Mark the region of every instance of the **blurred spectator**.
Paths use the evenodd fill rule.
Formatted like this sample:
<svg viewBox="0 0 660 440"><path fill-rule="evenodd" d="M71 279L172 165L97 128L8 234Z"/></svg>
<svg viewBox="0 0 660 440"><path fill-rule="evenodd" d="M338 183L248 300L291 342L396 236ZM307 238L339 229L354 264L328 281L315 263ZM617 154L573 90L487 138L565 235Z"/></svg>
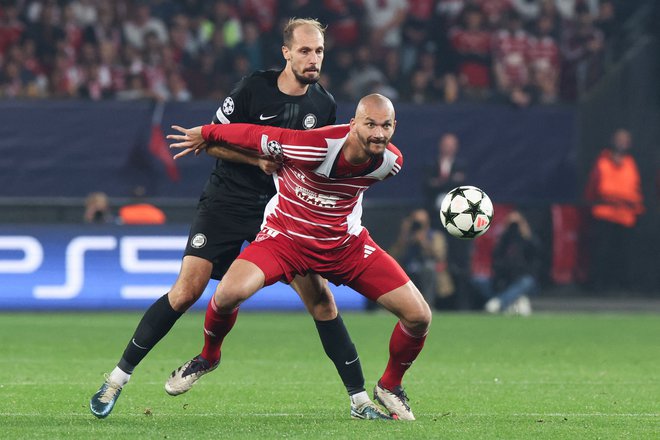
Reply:
<svg viewBox="0 0 660 440"><path fill-rule="evenodd" d="M564 64L562 68L562 87L564 96L570 100L574 100L587 89L587 85L593 83L601 73L602 65L602 54L604 46L604 38L602 32L594 26L593 18L586 7L577 7L576 18L565 31L561 48Z"/></svg>
<svg viewBox="0 0 660 440"><path fill-rule="evenodd" d="M19 43L21 37L25 29L25 25L19 20L19 15L17 5L11 4L3 5L3 9L0 9L0 66L3 56L11 46Z"/></svg>
<svg viewBox="0 0 660 440"><path fill-rule="evenodd" d="M554 0L555 6L564 19L571 20L575 18L578 10L581 9L594 16L598 13L598 4L600 0Z"/></svg>
<svg viewBox="0 0 660 440"><path fill-rule="evenodd" d="M243 27L243 41L238 45L236 49L238 53L242 54L246 57L251 68L250 70L259 70L265 68L263 54L263 50L258 27L256 23L252 21L246 21Z"/></svg>
<svg viewBox="0 0 660 440"><path fill-rule="evenodd" d="M546 15L542 15L536 23L535 34L529 39L528 56L527 55L532 81L532 85L537 88L540 102L547 104L554 103L558 100L558 86L560 71L560 59L558 46L552 35L552 18Z"/></svg>
<svg viewBox="0 0 660 440"><path fill-rule="evenodd" d="M398 261L424 296L428 304L432 307L436 306L440 297L447 297L455 293L452 280L447 269L447 244L444 235L438 231L431 228L431 220L425 209L418 209L411 212L402 222L398 238L389 250L390 254Z"/></svg>
<svg viewBox="0 0 660 440"><path fill-rule="evenodd" d="M29 25L26 34L26 36L34 41L36 46L36 54L38 58L47 71L52 68L57 50L58 44L65 41L66 35L63 29L57 23L57 16L59 12L57 6L54 2L48 2L40 6L37 20Z"/></svg>
<svg viewBox="0 0 660 440"><path fill-rule="evenodd" d="M419 0L412 2L408 2L408 9L406 18L402 26L403 43L400 50L402 66L402 70L404 74L408 74L414 66L416 61L424 51L428 52L437 50L432 44L433 25L434 13L434 0Z"/></svg>
<svg viewBox="0 0 660 440"><path fill-rule="evenodd" d="M88 195L85 201L85 211L83 217L84 223L94 223L98 224L113 223L115 219L111 212L108 198L106 194L102 192L93 192Z"/></svg>
<svg viewBox="0 0 660 440"><path fill-rule="evenodd" d="M536 21L540 15L542 10L541 3L543 2L536 0L511 0L511 4L513 8L520 16L523 20L531 22Z"/></svg>
<svg viewBox="0 0 660 440"><path fill-rule="evenodd" d="M438 0L436 8L436 14L440 16L443 22L446 26L450 27L457 24L459 20L464 8L468 5L469 0Z"/></svg>
<svg viewBox="0 0 660 440"><path fill-rule="evenodd" d="M142 74L136 73L129 76L127 80L127 87L124 89L117 92L116 97L119 100L128 100L151 99L156 98L149 90L146 85L146 82Z"/></svg>
<svg viewBox="0 0 660 440"><path fill-rule="evenodd" d="M371 48L365 44L357 48L353 65L350 71L345 86L349 95L352 100L356 100L365 95L373 92L376 86L386 84L387 80L386 76L373 61Z"/></svg>
<svg viewBox="0 0 660 440"><path fill-rule="evenodd" d="M165 44L168 40L168 36L167 29L161 19L151 16L151 8L148 2L140 2L133 6L133 12L128 16L129 18L123 27L123 35L128 44L140 50L145 47L145 40L148 34L152 34L160 43Z"/></svg>
<svg viewBox="0 0 660 440"><path fill-rule="evenodd" d="M87 26L92 25L96 22L98 13L96 2L89 0L72 0L67 7L71 9L71 13L77 24L81 26Z"/></svg>
<svg viewBox="0 0 660 440"><path fill-rule="evenodd" d="M439 213L441 201L450 190L466 182L465 165L458 156L459 148L459 141L455 134L451 133L447 133L439 138L438 145L438 154L431 167L427 170L424 185L424 191L427 204L427 209L432 216L437 217Z"/></svg>
<svg viewBox="0 0 660 440"><path fill-rule="evenodd" d="M98 45L104 42L108 42L114 45L116 51L119 52L121 48L122 40L122 32L115 20L115 12L109 3L102 3L99 7L98 20L85 28L83 33L83 37L85 41Z"/></svg>
<svg viewBox="0 0 660 440"><path fill-rule="evenodd" d="M472 0L474 4L478 5L484 13L489 27L494 29L504 26L507 17L513 10L511 0Z"/></svg>
<svg viewBox="0 0 660 440"><path fill-rule="evenodd" d="M223 38L225 45L229 48L233 48L242 41L242 30L241 21L237 15L237 12L227 0L216 0L213 5L211 15L214 28L222 33Z"/></svg>
<svg viewBox="0 0 660 440"><path fill-rule="evenodd" d="M470 262L471 242L466 240L460 240L450 237L440 222L440 205L445 195L452 189L463 184L466 180L465 166L458 156L459 148L459 139L452 133L446 133L438 140L438 154L435 160L426 172L426 177L424 181L424 193L426 200L426 209L430 216L432 226L441 231L447 239L449 268L454 284L455 295L445 304L461 309L467 309L471 307L469 279L470 275Z"/></svg>
<svg viewBox="0 0 660 440"><path fill-rule="evenodd" d="M459 83L461 87L468 96L483 98L489 94L491 83L490 75L491 67L491 34L485 27L483 14L479 8L473 6L465 9L462 15L460 27L453 27L450 31L450 39L452 47L457 54L457 72L459 76Z"/></svg>
<svg viewBox="0 0 660 440"><path fill-rule="evenodd" d="M361 0L365 10L365 23L369 30L369 44L371 48L379 56L383 54L386 49L397 49L401 46L402 38L402 26L406 18L406 14L408 5L406 0Z"/></svg>
<svg viewBox="0 0 660 440"><path fill-rule="evenodd" d="M475 278L473 282L478 291L487 301L484 307L487 312L492 313L504 312L528 316L532 311L529 296L534 295L538 290L538 281L540 265L540 259L539 244L531 229L527 220L519 211L514 210L508 214L504 221L504 231L498 240L493 251L493 275L489 278Z"/></svg>
<svg viewBox="0 0 660 440"><path fill-rule="evenodd" d="M618 129L613 135L610 147L601 152L592 168L586 191L586 200L592 204L591 211L593 223L590 232L590 254L591 268L589 277L592 286L595 290L608 289L626 289L630 287L630 276L628 264L632 255L631 243L632 233L639 215L644 211L640 175L635 161L629 152L632 147L631 133L624 129Z"/></svg>
<svg viewBox="0 0 660 440"><path fill-rule="evenodd" d="M511 11L508 15L505 28L498 31L494 36L493 49L493 67L495 74L497 90L501 94L508 97L514 104L523 107L531 103L531 97L527 96L529 83L528 56L530 41L529 36L523 28L523 23L516 11Z"/></svg>
<svg viewBox="0 0 660 440"><path fill-rule="evenodd" d="M158 208L154 205L144 201L146 192L144 187L139 186L134 189L133 198L133 202L127 205L123 206L119 209L119 221L121 224L130 225L164 224L166 221L166 216L163 211Z"/></svg>
<svg viewBox="0 0 660 440"><path fill-rule="evenodd" d="M364 11L360 2L355 0L324 0L325 10L325 22L328 22L327 36L326 40L337 48L351 48L360 42L360 26L364 15Z"/></svg>

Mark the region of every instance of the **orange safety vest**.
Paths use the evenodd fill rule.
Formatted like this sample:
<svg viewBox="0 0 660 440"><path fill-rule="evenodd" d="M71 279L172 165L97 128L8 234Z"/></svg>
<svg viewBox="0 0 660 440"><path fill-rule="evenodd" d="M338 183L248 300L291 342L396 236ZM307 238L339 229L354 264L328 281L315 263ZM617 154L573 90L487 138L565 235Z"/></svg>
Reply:
<svg viewBox="0 0 660 440"><path fill-rule="evenodd" d="M144 204L139 204L127 205L119 209L119 215L122 223L129 225L163 224L166 222L166 217L162 210L150 204L142 203Z"/></svg>
<svg viewBox="0 0 660 440"><path fill-rule="evenodd" d="M589 193L592 199L596 204L592 207L592 214L594 218L620 224L627 227L631 227L635 225L638 215L643 212L643 199L640 186L640 175L634 159L631 155L625 155L619 165L614 161L610 150L605 150L599 156L592 171Z"/></svg>

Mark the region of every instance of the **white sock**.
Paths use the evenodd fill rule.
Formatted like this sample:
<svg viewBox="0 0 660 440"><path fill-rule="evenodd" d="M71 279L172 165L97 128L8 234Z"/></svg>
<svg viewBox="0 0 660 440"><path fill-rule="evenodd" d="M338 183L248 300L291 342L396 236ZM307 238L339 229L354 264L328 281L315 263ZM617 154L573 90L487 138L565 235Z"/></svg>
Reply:
<svg viewBox="0 0 660 440"><path fill-rule="evenodd" d="M122 386L123 387L130 379L131 375L125 372L118 367L115 367L108 377L110 381L114 382Z"/></svg>
<svg viewBox="0 0 660 440"><path fill-rule="evenodd" d="M370 399L366 391L363 391L349 396L352 404L359 407L360 406L365 403L370 401Z"/></svg>

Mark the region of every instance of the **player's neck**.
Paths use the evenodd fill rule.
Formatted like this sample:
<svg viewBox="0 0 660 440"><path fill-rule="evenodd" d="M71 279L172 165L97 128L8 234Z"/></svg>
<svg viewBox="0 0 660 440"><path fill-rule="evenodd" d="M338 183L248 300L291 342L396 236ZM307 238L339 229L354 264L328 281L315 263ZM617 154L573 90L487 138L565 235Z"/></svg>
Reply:
<svg viewBox="0 0 660 440"><path fill-rule="evenodd" d="M360 147L358 140L353 137L353 135L349 135L348 139L343 145L341 154L348 163L352 165L358 165L363 164L372 158Z"/></svg>
<svg viewBox="0 0 660 440"><path fill-rule="evenodd" d="M307 92L309 85L299 82L289 68L285 68L278 77L277 81L278 89L283 93L287 95L294 96L298 96L303 95Z"/></svg>

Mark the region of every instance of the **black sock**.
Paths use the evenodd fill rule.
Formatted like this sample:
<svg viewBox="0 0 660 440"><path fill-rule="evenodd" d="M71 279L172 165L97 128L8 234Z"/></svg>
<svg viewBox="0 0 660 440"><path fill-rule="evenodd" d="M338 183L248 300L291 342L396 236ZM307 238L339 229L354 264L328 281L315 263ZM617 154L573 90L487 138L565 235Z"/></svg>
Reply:
<svg viewBox="0 0 660 440"><path fill-rule="evenodd" d="M126 373L131 374L133 370L148 353L169 331L182 314L174 310L170 305L167 294L166 294L153 303L145 313L142 319L138 325L132 338L129 342L117 366Z"/></svg>
<svg viewBox="0 0 660 440"><path fill-rule="evenodd" d="M338 314L337 318L327 321L320 321L314 320L316 325L322 344L327 355L333 362L350 396L359 392L365 391L364 384L365 382L359 358L356 349L344 324L342 318Z"/></svg>

